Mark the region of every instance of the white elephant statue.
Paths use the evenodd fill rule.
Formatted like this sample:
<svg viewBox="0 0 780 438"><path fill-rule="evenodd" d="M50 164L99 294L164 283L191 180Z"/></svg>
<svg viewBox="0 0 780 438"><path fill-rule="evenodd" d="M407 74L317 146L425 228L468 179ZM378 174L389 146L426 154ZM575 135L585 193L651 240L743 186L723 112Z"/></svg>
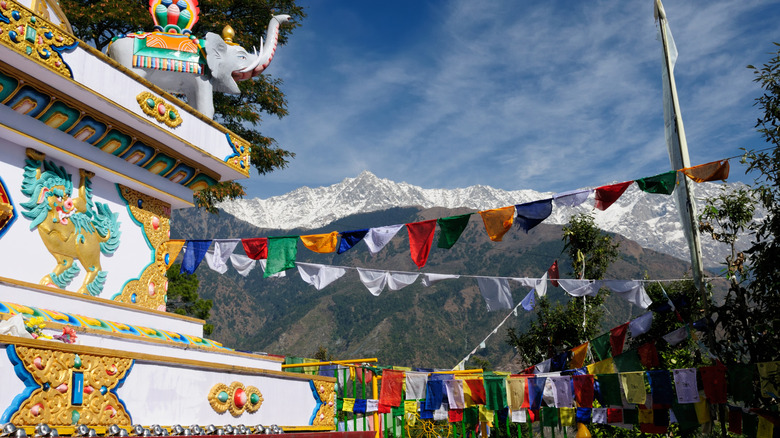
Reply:
<svg viewBox="0 0 780 438"><path fill-rule="evenodd" d="M242 47L232 42L233 30L228 25L222 33L222 37L210 31L201 41L192 35L160 32L141 32L128 34L114 39L107 49L108 56L152 83L167 91L186 95L187 103L207 117L213 118L214 112L213 96L214 91L232 94L241 94L236 81L242 81L257 76L267 68L274 56L277 45L280 25L289 20L290 15L276 15L271 18L266 33L267 40L262 46L259 52L250 53Z"/></svg>

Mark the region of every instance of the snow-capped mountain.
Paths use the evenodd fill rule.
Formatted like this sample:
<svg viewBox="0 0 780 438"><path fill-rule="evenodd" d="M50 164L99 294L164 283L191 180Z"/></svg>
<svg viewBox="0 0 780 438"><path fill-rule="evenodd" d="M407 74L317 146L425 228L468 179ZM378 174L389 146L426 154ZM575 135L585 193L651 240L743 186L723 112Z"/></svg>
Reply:
<svg viewBox="0 0 780 438"><path fill-rule="evenodd" d="M480 185L454 189L425 189L402 182L398 183L377 177L367 170L354 178L348 178L332 186L314 188L302 187L284 195L263 199L258 198L226 202L219 205L222 210L257 227L269 229L318 228L336 220L355 214L382 210L394 207L418 206L424 208L439 207L484 210L549 198L553 193L529 190L507 191ZM592 211L598 226L607 231L623 235L647 248L669 254L684 260L690 259L674 197L643 192L633 184L607 211L594 210L592 197L581 206L572 208L554 206L552 214L544 223L561 225L567 223L570 216L583 211ZM718 266L724 259L728 249L725 245L713 241L707 236L702 236L704 264L711 267ZM700 211L705 198L717 196L720 192L722 184L702 183L694 186L695 198ZM389 224L365 224L365 228ZM747 246L747 237L740 242L742 247Z"/></svg>

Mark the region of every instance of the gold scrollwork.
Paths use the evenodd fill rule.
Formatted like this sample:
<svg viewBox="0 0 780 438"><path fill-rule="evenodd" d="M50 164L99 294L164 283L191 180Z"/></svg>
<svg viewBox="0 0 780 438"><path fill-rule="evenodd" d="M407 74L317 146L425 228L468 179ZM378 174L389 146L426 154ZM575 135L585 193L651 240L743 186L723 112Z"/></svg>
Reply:
<svg viewBox="0 0 780 438"><path fill-rule="evenodd" d="M131 419L123 404L112 391L127 374L133 363L133 359L128 359L72 353L19 346L15 346L16 353L25 368L40 387L21 403L18 409L12 416L10 422L18 426L44 423L54 426L65 426L78 423L90 426L104 426L112 424L129 427ZM73 404L74 382L80 382L72 376L79 371L83 375L83 399L81 404Z"/></svg>
<svg viewBox="0 0 780 438"><path fill-rule="evenodd" d="M335 382L330 382L322 380L313 379L313 383L322 402L312 424L314 426L335 426L334 419L336 397L335 388Z"/></svg>
<svg viewBox="0 0 780 438"><path fill-rule="evenodd" d="M72 77L72 73L61 57L58 50L76 47L77 40L57 26L36 15L26 8L13 0L6 0L0 3L0 27L3 31L0 35L0 43L46 66L52 70L66 77Z"/></svg>
<svg viewBox="0 0 780 438"><path fill-rule="evenodd" d="M229 144L235 153L226 160L226 164L237 170L249 176L250 158L250 153L251 147L250 143L242 138L232 135L228 135Z"/></svg>
<svg viewBox="0 0 780 438"><path fill-rule="evenodd" d="M229 411L235 418L241 415L245 412L253 413L258 411L264 400L258 388L251 386L245 386L239 382L232 382L229 386L222 383L218 383L211 388L208 395L208 400L212 408L220 414Z"/></svg>
<svg viewBox="0 0 780 438"><path fill-rule="evenodd" d="M121 293L113 300L136 304L140 306L157 310L165 311L165 298L167 291L166 265L168 252L166 244L170 238L170 218L171 212L170 205L159 200L124 186L119 185L120 193L127 202L129 211L136 222L141 226L149 244L154 250L154 261L144 271L139 278L128 282Z"/></svg>
<svg viewBox="0 0 780 438"><path fill-rule="evenodd" d="M154 118L159 122L173 128L178 126L183 122L177 108L149 92L145 91L138 95L136 99L141 109L146 115Z"/></svg>

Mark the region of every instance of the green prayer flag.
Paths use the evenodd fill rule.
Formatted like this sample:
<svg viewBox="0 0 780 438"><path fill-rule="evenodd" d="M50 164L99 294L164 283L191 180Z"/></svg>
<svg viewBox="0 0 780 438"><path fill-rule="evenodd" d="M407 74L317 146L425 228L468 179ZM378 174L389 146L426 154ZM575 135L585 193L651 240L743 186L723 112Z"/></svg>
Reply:
<svg viewBox="0 0 780 438"><path fill-rule="evenodd" d="M474 406L463 409L463 421L467 430L472 430L475 426L479 424L479 409L477 406Z"/></svg>
<svg viewBox="0 0 780 438"><path fill-rule="evenodd" d="M678 422L682 424L685 423L694 423L698 425L699 423L698 417L696 413L695 404L691 403L681 404L674 400L672 405L672 409Z"/></svg>
<svg viewBox="0 0 780 438"><path fill-rule="evenodd" d="M302 364L304 359L300 357L290 356L286 356L285 359L284 364L288 365L289 364ZM286 368L285 371L288 372L303 373L303 368L301 367L289 367L291 368Z"/></svg>
<svg viewBox="0 0 780 438"><path fill-rule="evenodd" d="M637 350L633 349L613 357L614 364L618 372L644 371Z"/></svg>
<svg viewBox="0 0 780 438"><path fill-rule="evenodd" d="M542 420L542 427L557 427L559 424L559 419L558 408L554 407L545 407L547 406L541 408Z"/></svg>
<svg viewBox="0 0 780 438"><path fill-rule="evenodd" d="M483 381L486 393L486 408L489 410L498 411L507 407L506 400L507 400L506 391L505 378L502 376L484 376Z"/></svg>
<svg viewBox="0 0 780 438"><path fill-rule="evenodd" d="M437 247L441 248L450 249L456 242L468 224L470 217L473 213L467 213L469 214L439 218L437 221L440 231Z"/></svg>
<svg viewBox="0 0 780 438"><path fill-rule="evenodd" d="M599 384L599 388L603 401L606 406L622 406L623 402L622 401L619 374L597 374L597 379Z"/></svg>
<svg viewBox="0 0 780 438"><path fill-rule="evenodd" d="M728 366L728 393L732 396L735 401L745 401L749 402L753 400L754 396L753 391L753 383L755 366L747 364L736 364L734 365Z"/></svg>
<svg viewBox="0 0 780 438"><path fill-rule="evenodd" d="M744 436L751 438L756 438L757 434L758 424L758 416L751 414L743 414L743 427L742 431Z"/></svg>
<svg viewBox="0 0 780 438"><path fill-rule="evenodd" d="M267 278L276 273L284 271L295 267L295 263L297 252L297 246L298 236L278 236L278 237L268 237L268 258L266 267L263 278Z"/></svg>
<svg viewBox="0 0 780 438"><path fill-rule="evenodd" d="M674 191L677 177L677 171L671 171L653 176L635 180L640 189L646 192L651 193L671 195Z"/></svg>
<svg viewBox="0 0 780 438"><path fill-rule="evenodd" d="M639 415L637 409L623 409L623 424L630 424L634 425L639 424Z"/></svg>
<svg viewBox="0 0 780 438"><path fill-rule="evenodd" d="M606 359L611 356L610 332L608 332L592 340L590 344L591 351L595 358L599 361Z"/></svg>

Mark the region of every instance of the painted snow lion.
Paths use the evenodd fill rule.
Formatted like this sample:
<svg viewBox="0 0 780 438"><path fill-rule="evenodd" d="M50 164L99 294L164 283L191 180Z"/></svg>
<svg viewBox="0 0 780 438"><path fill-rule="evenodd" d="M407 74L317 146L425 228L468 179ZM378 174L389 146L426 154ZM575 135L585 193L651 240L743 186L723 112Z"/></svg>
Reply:
<svg viewBox="0 0 780 438"><path fill-rule="evenodd" d="M121 234L116 213L112 213L107 205L92 201L91 178L94 174L83 169L79 169L80 179L77 196L72 198L74 188L70 176L64 168L46 160L44 154L28 149L21 192L31 199L21 204L23 216L31 220L30 230L37 228L44 244L58 263L53 271L42 278L39 283L43 285L65 288L81 271L74 261L78 260L87 273L84 281L78 292L95 296L101 294L108 273L101 269L101 254L110 255L118 249Z"/></svg>

